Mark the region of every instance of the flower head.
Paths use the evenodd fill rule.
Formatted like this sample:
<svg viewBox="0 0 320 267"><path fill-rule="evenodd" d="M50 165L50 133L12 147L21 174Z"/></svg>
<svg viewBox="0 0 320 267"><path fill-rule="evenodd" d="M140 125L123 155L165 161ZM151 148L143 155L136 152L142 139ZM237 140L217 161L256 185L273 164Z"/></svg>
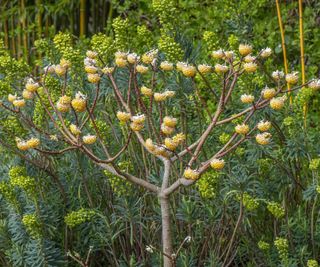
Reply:
<svg viewBox="0 0 320 267"><path fill-rule="evenodd" d="M267 121L263 121L263 120L259 122L257 126L257 127L261 132L265 132L269 130L271 127L271 122Z"/></svg>
<svg viewBox="0 0 320 267"><path fill-rule="evenodd" d="M242 95L241 96L241 102L247 104L253 103L255 98L253 97L255 96L251 95L244 94Z"/></svg>
<svg viewBox="0 0 320 267"><path fill-rule="evenodd" d="M15 94L16 95L9 94L8 97L8 101L12 103L13 103L13 101L17 99L17 95Z"/></svg>
<svg viewBox="0 0 320 267"><path fill-rule="evenodd" d="M252 46L247 44L240 44L239 47L239 52L242 56L246 56L252 52Z"/></svg>
<svg viewBox="0 0 320 267"><path fill-rule="evenodd" d="M86 98L81 92L77 92L75 97L71 102L71 104L73 108L76 112L82 112L86 110Z"/></svg>
<svg viewBox="0 0 320 267"><path fill-rule="evenodd" d="M65 74L67 70L66 68L60 65L55 65L55 72L58 76L62 76L65 75Z"/></svg>
<svg viewBox="0 0 320 267"><path fill-rule="evenodd" d="M35 94L31 92L25 89L24 89L22 93L22 97L27 100L29 100L33 99L34 95Z"/></svg>
<svg viewBox="0 0 320 267"><path fill-rule="evenodd" d="M295 84L298 82L299 78L298 72L292 72L294 73L290 73L285 76L285 78L288 84L294 85Z"/></svg>
<svg viewBox="0 0 320 267"><path fill-rule="evenodd" d="M136 71L139 73L144 74L148 72L148 67L147 67L143 65L137 65L136 67Z"/></svg>
<svg viewBox="0 0 320 267"><path fill-rule="evenodd" d="M256 65L258 64L251 62L247 62L249 63L244 63L243 67L246 72L251 73L256 71L258 66Z"/></svg>
<svg viewBox="0 0 320 267"><path fill-rule="evenodd" d="M199 178L199 172L196 170L190 169L192 168L188 168L186 169L185 169L184 173L184 177L187 179L195 180Z"/></svg>
<svg viewBox="0 0 320 267"><path fill-rule="evenodd" d="M31 78L27 81L25 88L27 91L32 92L32 93L37 91L37 90L40 86L37 82L33 82L35 81Z"/></svg>
<svg viewBox="0 0 320 267"><path fill-rule="evenodd" d="M161 130L163 134L164 133L166 135L171 135L174 131L175 129L172 127L167 126L163 123L161 126Z"/></svg>
<svg viewBox="0 0 320 267"><path fill-rule="evenodd" d="M284 78L284 72L282 71L277 70L273 72L272 73L272 78L277 81L279 81Z"/></svg>
<svg viewBox="0 0 320 267"><path fill-rule="evenodd" d="M199 66L198 64L198 69L201 74L205 74L213 72L212 71L212 67L210 65L204 64L200 64Z"/></svg>
<svg viewBox="0 0 320 267"><path fill-rule="evenodd" d="M308 85L308 87L314 90L316 90L320 89L320 79L315 79L311 81Z"/></svg>
<svg viewBox="0 0 320 267"><path fill-rule="evenodd" d="M217 64L214 66L215 72L220 73L225 73L229 70L228 66L219 64Z"/></svg>
<svg viewBox="0 0 320 267"><path fill-rule="evenodd" d="M257 143L263 145L268 145L270 143L270 139L272 135L269 133L267 132L263 132L265 133L260 133L256 135L256 139L255 137Z"/></svg>
<svg viewBox="0 0 320 267"><path fill-rule="evenodd" d="M89 65L86 65L85 68L85 72L89 74L96 74L98 70L97 67Z"/></svg>
<svg viewBox="0 0 320 267"><path fill-rule="evenodd" d="M38 147L40 144L40 140L37 138L32 138L26 141L28 147L32 149Z"/></svg>
<svg viewBox="0 0 320 267"><path fill-rule="evenodd" d="M127 60L130 64L134 64L138 62L139 60L139 56L135 53L129 53L127 56Z"/></svg>
<svg viewBox="0 0 320 267"><path fill-rule="evenodd" d="M270 107L275 110L279 110L283 108L285 100L285 98L283 97L279 97L275 98L272 98L270 101Z"/></svg>
<svg viewBox="0 0 320 267"><path fill-rule="evenodd" d="M153 50L149 51L146 53L142 55L142 62L146 64L151 64L156 57L158 53L158 50Z"/></svg>
<svg viewBox="0 0 320 267"><path fill-rule="evenodd" d="M177 124L177 119L169 116L165 116L163 119L163 122L165 126L171 127L175 127Z"/></svg>
<svg viewBox="0 0 320 267"><path fill-rule="evenodd" d="M89 82L92 83L97 84L95 83L99 83L100 79L101 79L99 75L100 74L91 74L89 73L87 77Z"/></svg>
<svg viewBox="0 0 320 267"><path fill-rule="evenodd" d="M210 165L213 169L217 170L220 170L224 168L225 164L225 161L222 159L215 159L217 158L213 159L210 163Z"/></svg>
<svg viewBox="0 0 320 267"><path fill-rule="evenodd" d="M242 135L246 135L249 131L250 129L248 125L246 124L240 124L235 127L235 132Z"/></svg>
<svg viewBox="0 0 320 267"><path fill-rule="evenodd" d="M211 54L212 57L216 59L222 59L224 56L224 51L222 49L218 49L220 50L213 51Z"/></svg>
<svg viewBox="0 0 320 267"><path fill-rule="evenodd" d="M91 59L95 59L98 55L98 53L94 51L89 50L86 52L86 56Z"/></svg>
<svg viewBox="0 0 320 267"><path fill-rule="evenodd" d="M120 120L118 121L125 122L129 121L131 117L130 113L119 111L117 113L117 118Z"/></svg>
<svg viewBox="0 0 320 267"><path fill-rule="evenodd" d="M173 70L173 64L167 61L163 61L162 63L161 61L160 68L164 71L169 71Z"/></svg>
<svg viewBox="0 0 320 267"><path fill-rule="evenodd" d="M107 75L108 74L112 74L114 71L114 67L104 67L102 70L103 73Z"/></svg>
<svg viewBox="0 0 320 267"><path fill-rule="evenodd" d="M97 138L95 135L91 135L90 134L83 136L82 139L85 145L86 144L92 144L96 142Z"/></svg>
<svg viewBox="0 0 320 267"><path fill-rule="evenodd" d="M265 87L262 91L262 95L264 99L272 99L276 94L276 90L272 88Z"/></svg>
<svg viewBox="0 0 320 267"><path fill-rule="evenodd" d="M167 148L172 151L174 151L177 147L177 146L180 144L176 142L171 138L165 138L165 141L164 141L166 148Z"/></svg>
<svg viewBox="0 0 320 267"><path fill-rule="evenodd" d="M24 99L17 99L12 102L14 106L20 108L25 107L26 103Z"/></svg>
<svg viewBox="0 0 320 267"><path fill-rule="evenodd" d="M271 48L268 47L266 48L262 50L261 50L260 54L262 58L266 58L270 56L272 53L272 52Z"/></svg>
<svg viewBox="0 0 320 267"><path fill-rule="evenodd" d="M194 77L196 74L196 68L193 66L189 65L185 65L182 67L182 71L183 75L185 75L187 77Z"/></svg>
<svg viewBox="0 0 320 267"><path fill-rule="evenodd" d="M147 86L142 86L140 90L143 95L150 97L154 94L153 93L152 89L145 87Z"/></svg>
<svg viewBox="0 0 320 267"><path fill-rule="evenodd" d="M69 127L70 130L73 135L77 136L81 134L81 130L74 124L71 124Z"/></svg>

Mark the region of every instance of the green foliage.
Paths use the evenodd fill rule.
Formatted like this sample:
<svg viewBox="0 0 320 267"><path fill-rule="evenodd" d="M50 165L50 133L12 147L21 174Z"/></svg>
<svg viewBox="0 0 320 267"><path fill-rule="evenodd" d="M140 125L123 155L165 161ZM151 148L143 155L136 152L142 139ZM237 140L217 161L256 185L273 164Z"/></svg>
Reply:
<svg viewBox="0 0 320 267"><path fill-rule="evenodd" d="M65 222L68 226L72 228L84 223L92 220L96 213L95 211L82 208L77 211L73 211L69 213L65 216Z"/></svg>

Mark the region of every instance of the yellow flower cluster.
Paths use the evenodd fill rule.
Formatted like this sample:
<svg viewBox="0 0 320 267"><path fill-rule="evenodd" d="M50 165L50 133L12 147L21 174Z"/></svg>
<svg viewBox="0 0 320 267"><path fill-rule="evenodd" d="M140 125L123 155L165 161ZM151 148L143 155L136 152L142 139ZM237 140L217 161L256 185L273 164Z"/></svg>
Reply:
<svg viewBox="0 0 320 267"><path fill-rule="evenodd" d="M126 122L130 120L131 116L131 114L126 112L118 111L117 114L117 118L118 118L120 122Z"/></svg>
<svg viewBox="0 0 320 267"><path fill-rule="evenodd" d="M175 92L173 91L168 90L162 93L154 93L154 100L157 102L161 102L167 100L168 98L172 98L175 94Z"/></svg>
<svg viewBox="0 0 320 267"><path fill-rule="evenodd" d="M59 100L56 105L58 111L63 112L68 112L70 109L71 97L70 97L66 95L65 95L61 97L60 96Z"/></svg>
<svg viewBox="0 0 320 267"><path fill-rule="evenodd" d="M276 90L272 88L265 87L262 91L262 95L264 99L272 99L276 94Z"/></svg>
<svg viewBox="0 0 320 267"><path fill-rule="evenodd" d="M248 125L246 124L240 124L235 127L235 132L242 135L246 135L249 131L250 129Z"/></svg>
<svg viewBox="0 0 320 267"><path fill-rule="evenodd" d="M267 132L262 132L264 133L260 133L256 135L256 139L255 137L257 143L263 145L268 145L270 143L270 139L272 135L271 134Z"/></svg>
<svg viewBox="0 0 320 267"><path fill-rule="evenodd" d="M173 64L167 61L163 61L162 63L161 61L160 68L164 71L172 71L173 69Z"/></svg>
<svg viewBox="0 0 320 267"><path fill-rule="evenodd" d="M239 51L240 55L245 56L249 55L252 51L252 46L247 44L240 44L239 47Z"/></svg>
<svg viewBox="0 0 320 267"><path fill-rule="evenodd" d="M199 178L199 172L196 170L190 169L192 168L188 168L186 169L185 169L184 173L184 177L187 179L195 180Z"/></svg>
<svg viewBox="0 0 320 267"><path fill-rule="evenodd" d="M251 73L255 72L256 71L258 66L256 65L258 64L251 62L247 62L249 63L244 63L243 67L246 72Z"/></svg>
<svg viewBox="0 0 320 267"><path fill-rule="evenodd" d="M74 124L71 124L69 127L70 130L73 135L78 136L81 134L81 130Z"/></svg>
<svg viewBox="0 0 320 267"><path fill-rule="evenodd" d="M275 110L279 110L283 108L286 98L284 97L278 97L276 98L272 98L270 102L270 107Z"/></svg>
<svg viewBox="0 0 320 267"><path fill-rule="evenodd" d="M218 159L214 158L216 159L211 160L210 165L213 169L218 170L219 170L223 169L225 165L225 161L222 159Z"/></svg>
<svg viewBox="0 0 320 267"><path fill-rule="evenodd" d="M269 130L271 127L271 122L267 121L263 121L263 120L259 122L257 126L257 127L261 132L265 132Z"/></svg>
<svg viewBox="0 0 320 267"><path fill-rule="evenodd" d="M95 135L91 135L90 134L83 136L82 139L85 145L86 144L94 144L96 142L97 138Z"/></svg>
<svg viewBox="0 0 320 267"><path fill-rule="evenodd" d="M26 141L19 138L16 138L16 144L18 149L24 151L28 150L29 149L33 149L39 146L40 144L40 140L38 138L34 138L34 137Z"/></svg>
<svg viewBox="0 0 320 267"><path fill-rule="evenodd" d="M132 124L131 122L130 127L133 131L139 131L143 129L145 120L146 119L144 114L140 114L142 115L136 115L131 117Z"/></svg>
<svg viewBox="0 0 320 267"><path fill-rule="evenodd" d="M161 131L166 135L170 135L175 131L175 127L177 123L177 119L172 117L166 116L165 118L164 116L163 122L161 126Z"/></svg>
<svg viewBox="0 0 320 267"><path fill-rule="evenodd" d="M253 97L255 96L251 95L244 94L242 95L241 96L241 102L247 104L253 103L255 98Z"/></svg>
<svg viewBox="0 0 320 267"><path fill-rule="evenodd" d="M78 92L75 97L71 102L71 104L73 108L76 112L82 112L86 110L86 96L84 95L80 92Z"/></svg>

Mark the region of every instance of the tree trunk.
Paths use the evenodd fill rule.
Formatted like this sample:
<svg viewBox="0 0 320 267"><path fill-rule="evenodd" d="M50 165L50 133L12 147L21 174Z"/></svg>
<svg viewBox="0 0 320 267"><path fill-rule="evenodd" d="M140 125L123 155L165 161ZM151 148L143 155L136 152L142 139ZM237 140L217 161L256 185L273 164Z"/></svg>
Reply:
<svg viewBox="0 0 320 267"><path fill-rule="evenodd" d="M173 267L173 263L171 259L167 256L171 256L173 253L172 238L171 234L170 219L170 205L169 198L167 197L160 197L161 210L162 222L162 242L164 263L163 264L164 267Z"/></svg>

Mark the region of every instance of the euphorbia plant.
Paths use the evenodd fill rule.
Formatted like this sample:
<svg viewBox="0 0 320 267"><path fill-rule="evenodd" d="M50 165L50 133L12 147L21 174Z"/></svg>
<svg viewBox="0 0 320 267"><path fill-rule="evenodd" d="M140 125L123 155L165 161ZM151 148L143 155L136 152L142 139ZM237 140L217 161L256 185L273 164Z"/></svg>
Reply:
<svg viewBox="0 0 320 267"><path fill-rule="evenodd" d="M293 91L307 85L315 89L320 88L320 83L317 79L298 87L298 73L291 73L286 76L280 71L275 71L270 75L270 83L260 90L259 95L243 94L239 100L235 98L231 101L241 101L245 108L236 114L230 115L230 102L240 76L257 72L271 52L269 48L263 49L254 57L251 45L241 44L237 53L220 49L211 53L216 64L212 66L205 64L195 65L182 62L173 63L161 60L157 50L148 51L140 57L134 53L116 52L114 63L107 65L95 51L87 51L84 61L84 70L88 79L80 89L72 81L78 73L72 73L73 66L70 61L62 58L59 63L46 66L39 77L26 77L26 82L2 102L2 111L15 116L20 120L24 127L30 130L30 136L16 136L16 147L23 152L23 157L28 159L37 154L53 157L57 155L78 150L90 160L106 171L137 185L153 193L160 201L162 221L162 249L164 266L174 266L180 250L173 247L170 214L170 196L180 188L194 184L210 167L220 172L227 163L224 159L244 142L252 139L259 145L268 145L271 139L270 129L271 123L265 120L255 123L251 123L253 116L260 110L270 107L276 111L284 107L286 96L286 83L290 83ZM188 97L202 104L208 119L202 122L207 124L202 132L187 134L187 126L196 122L199 118L193 118L181 123L172 114L179 114L172 102L175 98L182 103L187 98L180 91L185 89L173 90L165 87L167 77L183 80L192 85L193 90ZM212 141L208 142L217 127L221 127L235 120L242 120L235 126L233 136L221 147L212 146ZM118 166L120 159L143 162L142 168L126 172ZM113 137L107 137L101 126L101 113L106 112L114 133ZM44 111L46 123L40 127L31 115L36 105ZM197 87L197 78L207 86L207 99L203 98ZM114 99L116 109L107 105L106 99ZM210 85L211 75L218 84ZM134 154L129 148L131 146L137 149ZM214 103L210 109L206 102ZM112 138L122 140L113 143ZM159 179L151 179L151 174ZM227 261L230 250L225 255ZM53 82L58 85L52 89ZM54 142L56 149L51 149ZM138 151L140 145L143 152Z"/></svg>

